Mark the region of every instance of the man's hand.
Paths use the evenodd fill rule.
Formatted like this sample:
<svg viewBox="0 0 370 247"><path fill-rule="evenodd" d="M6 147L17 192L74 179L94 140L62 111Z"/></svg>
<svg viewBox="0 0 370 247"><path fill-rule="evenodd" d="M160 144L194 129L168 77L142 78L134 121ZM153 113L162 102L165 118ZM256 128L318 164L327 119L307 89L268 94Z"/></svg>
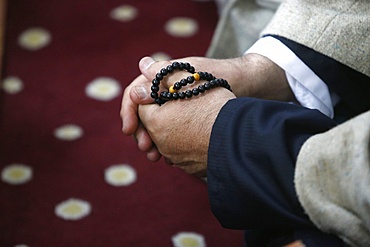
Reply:
<svg viewBox="0 0 370 247"><path fill-rule="evenodd" d="M196 71L205 71L210 73L219 78L224 78L229 82L234 94L238 97L252 97L285 101L290 101L294 100L294 96L287 82L284 71L270 60L258 54L249 54L238 58L228 59L214 59L199 57L192 57L176 59L176 61L188 62L195 67ZM121 112L121 116L123 125L122 130L125 135L133 135L137 141L139 149L147 153L147 158L152 161L158 161L161 156L147 131L140 122L138 116L138 109L139 105L152 104L153 100L150 96L152 80L160 69L172 63L171 61L156 62L149 57L145 57L139 61L139 68L142 74L133 81L125 90L122 101ZM187 72L181 71L177 71L174 76L170 75L161 81L161 88L167 88L177 80L187 76Z"/></svg>
<svg viewBox="0 0 370 247"><path fill-rule="evenodd" d="M162 155L176 166L181 168L190 174L195 174L199 176L205 176L207 167L207 156L209 143L212 127L219 112L225 103L236 96L227 89L221 88L214 88L203 94L187 99L174 101L170 101L161 106L154 104L139 106L139 115L142 122L159 151Z"/></svg>

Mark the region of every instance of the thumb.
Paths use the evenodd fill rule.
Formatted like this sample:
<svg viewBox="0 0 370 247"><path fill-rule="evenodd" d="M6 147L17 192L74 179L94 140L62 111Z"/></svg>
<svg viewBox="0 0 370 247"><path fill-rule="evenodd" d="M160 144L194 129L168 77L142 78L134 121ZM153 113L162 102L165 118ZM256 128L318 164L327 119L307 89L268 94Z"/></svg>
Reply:
<svg viewBox="0 0 370 247"><path fill-rule="evenodd" d="M141 85L132 87L130 91L130 97L133 102L138 105L145 104L153 103L154 101L152 97L151 99L150 93L149 84L147 85Z"/></svg>
<svg viewBox="0 0 370 247"><path fill-rule="evenodd" d="M169 61L156 61L154 60L150 57L145 57L141 59L139 63L139 68L142 74L147 80L151 82L158 72L163 68L171 64ZM167 81L165 80L162 81L165 86L167 86L165 82Z"/></svg>

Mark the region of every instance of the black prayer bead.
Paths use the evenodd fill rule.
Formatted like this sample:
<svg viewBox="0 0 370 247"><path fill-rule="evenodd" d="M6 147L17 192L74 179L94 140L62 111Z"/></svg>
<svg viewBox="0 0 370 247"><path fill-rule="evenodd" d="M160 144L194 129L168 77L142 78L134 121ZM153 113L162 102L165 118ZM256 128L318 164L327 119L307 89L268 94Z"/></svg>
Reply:
<svg viewBox="0 0 370 247"><path fill-rule="evenodd" d="M160 73L164 76L165 76L169 73L168 72L166 68L162 68L160 71Z"/></svg>
<svg viewBox="0 0 370 247"><path fill-rule="evenodd" d="M203 93L205 90L205 86L203 85L199 85L198 88L199 92Z"/></svg>
<svg viewBox="0 0 370 247"><path fill-rule="evenodd" d="M160 95L161 98L166 98L166 96L167 92L161 92Z"/></svg>
<svg viewBox="0 0 370 247"><path fill-rule="evenodd" d="M174 94L173 92L172 98L175 100L179 99L179 94L175 92Z"/></svg>
<svg viewBox="0 0 370 247"><path fill-rule="evenodd" d="M180 66L179 62L173 62L172 65L174 69L178 69Z"/></svg>
<svg viewBox="0 0 370 247"><path fill-rule="evenodd" d="M159 86L156 86L152 85L151 87L151 91L157 93L159 90Z"/></svg>
<svg viewBox="0 0 370 247"><path fill-rule="evenodd" d="M158 98L158 93L154 92L151 92L150 96L152 97L150 98L155 98L153 99Z"/></svg>
<svg viewBox="0 0 370 247"><path fill-rule="evenodd" d="M174 89L177 90L181 89L182 85L181 86L180 82L176 82L174 85Z"/></svg>
<svg viewBox="0 0 370 247"><path fill-rule="evenodd" d="M160 83L161 82L156 79L153 79L152 81L152 85L155 86L159 86Z"/></svg>
<svg viewBox="0 0 370 247"><path fill-rule="evenodd" d="M189 84L192 84L194 81L195 80L193 76L188 76L187 79L186 79Z"/></svg>
<svg viewBox="0 0 370 247"><path fill-rule="evenodd" d="M157 105L162 105L163 104L167 101L165 100L164 100L161 98L156 98L155 101L155 103L159 104Z"/></svg>
<svg viewBox="0 0 370 247"><path fill-rule="evenodd" d="M163 79L163 75L161 73L157 73L156 76L155 80L156 78L159 82L160 81Z"/></svg>
<svg viewBox="0 0 370 247"><path fill-rule="evenodd" d="M193 95L193 94L191 90L187 90L185 93L185 95L187 98L191 98Z"/></svg>
<svg viewBox="0 0 370 247"><path fill-rule="evenodd" d="M184 69L189 70L190 68L190 64L188 63L184 63Z"/></svg>
<svg viewBox="0 0 370 247"><path fill-rule="evenodd" d="M167 92L166 95L166 99L170 100L171 98L172 100L172 93Z"/></svg>
<svg viewBox="0 0 370 247"><path fill-rule="evenodd" d="M180 100L181 99L185 99L185 97L186 97L184 92L180 92L178 93L179 95Z"/></svg>
<svg viewBox="0 0 370 247"><path fill-rule="evenodd" d="M192 94L196 96L199 95L199 90L196 88L195 87L192 91Z"/></svg>
<svg viewBox="0 0 370 247"><path fill-rule="evenodd" d="M173 72L174 69L172 65L168 65L166 68L169 73Z"/></svg>
<svg viewBox="0 0 370 247"><path fill-rule="evenodd" d="M186 86L187 84L187 80L185 79L181 79L180 82L182 86Z"/></svg>

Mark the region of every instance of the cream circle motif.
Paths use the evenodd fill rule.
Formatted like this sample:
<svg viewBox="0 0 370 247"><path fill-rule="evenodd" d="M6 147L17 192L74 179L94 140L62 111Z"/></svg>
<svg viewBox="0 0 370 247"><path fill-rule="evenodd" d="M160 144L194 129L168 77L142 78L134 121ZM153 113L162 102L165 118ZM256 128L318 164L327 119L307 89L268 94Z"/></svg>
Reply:
<svg viewBox="0 0 370 247"><path fill-rule="evenodd" d="M90 203L87 202L79 199L71 198L58 204L55 208L55 214L59 217L65 220L78 220L89 215L91 211L91 207Z"/></svg>
<svg viewBox="0 0 370 247"><path fill-rule="evenodd" d="M171 59L171 57L165 53L163 52L157 52L153 54L152 53L151 58L154 59L156 61L167 61Z"/></svg>
<svg viewBox="0 0 370 247"><path fill-rule="evenodd" d="M31 180L33 172L31 167L28 166L23 164L11 164L2 169L1 177L2 181L13 185L18 185L26 183Z"/></svg>
<svg viewBox="0 0 370 247"><path fill-rule="evenodd" d="M118 165L113 165L105 169L105 175L104 173L105 180L107 183L113 186L126 186L130 185L136 181L137 177L135 169L128 165L124 164L120 164Z"/></svg>
<svg viewBox="0 0 370 247"><path fill-rule="evenodd" d="M135 7L128 5L121 5L121 6L114 8L110 13L110 17L115 20L123 22L127 22L132 20L136 18L138 11Z"/></svg>
<svg viewBox="0 0 370 247"><path fill-rule="evenodd" d="M9 94L14 94L18 93L22 90L24 86L22 80L21 82L20 78L12 76L7 76L9 77L4 78L2 83L2 87L5 92Z"/></svg>
<svg viewBox="0 0 370 247"><path fill-rule="evenodd" d="M197 233L191 232L180 232L172 237L172 240L174 247L206 247L206 243L204 237L201 235Z"/></svg>
<svg viewBox="0 0 370 247"><path fill-rule="evenodd" d="M20 36L18 38L18 42L21 47L25 49L33 51L38 50L46 46L50 43L51 39L51 34L46 30L42 28L34 27L36 28L31 28L22 32Z"/></svg>
<svg viewBox="0 0 370 247"><path fill-rule="evenodd" d="M194 35L198 30L198 24L194 19L182 17L177 17L168 21L165 26L165 30L171 35L175 37L189 37Z"/></svg>
<svg viewBox="0 0 370 247"><path fill-rule="evenodd" d="M83 131L82 128L76 125L72 124L66 124L68 125L64 125L54 130L54 136L59 139L67 141L71 141L75 140L79 138L83 135Z"/></svg>
<svg viewBox="0 0 370 247"><path fill-rule="evenodd" d="M111 100L119 95L121 91L121 87L119 83L114 79L107 77L100 77L95 79L87 85L85 91L87 95L88 96L94 99L102 101L107 101Z"/></svg>

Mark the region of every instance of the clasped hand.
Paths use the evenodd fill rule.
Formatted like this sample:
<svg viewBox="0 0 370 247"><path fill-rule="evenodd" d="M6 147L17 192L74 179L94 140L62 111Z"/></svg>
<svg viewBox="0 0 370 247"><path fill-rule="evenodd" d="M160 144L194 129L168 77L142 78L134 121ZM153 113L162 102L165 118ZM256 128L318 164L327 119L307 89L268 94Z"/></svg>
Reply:
<svg viewBox="0 0 370 247"><path fill-rule="evenodd" d="M187 173L201 176L205 176L207 165L207 156L209 141L213 124L222 106L230 99L235 98L235 95L228 90L223 88L216 88L209 90L203 94L187 99L173 101L169 101L161 106L153 103L153 99L150 96L152 80L160 69L170 64L168 61L158 62L154 62L150 57L145 57L138 63L142 74L133 81L125 90L122 102L121 116L123 121L123 132L127 135L134 135L137 141L139 149L147 153L148 159L152 161L158 161L162 155L172 165L184 169ZM167 89L177 81L190 75L187 71L178 71L167 76L161 82L161 90ZM199 58L188 58L195 61L188 61L198 70L199 64L196 64Z"/></svg>
<svg viewBox="0 0 370 247"><path fill-rule="evenodd" d="M151 90L151 82L158 71L172 63L168 61L156 62L147 56L139 61L139 68L142 74L135 79L124 91L121 109L121 116L123 125L122 130L125 135L133 135L137 142L139 149L147 153L147 158L152 161L158 161L162 156L171 164L184 170L189 174L206 175L207 165L207 154L212 127L222 107L231 99L244 96L285 101L295 100L289 86L284 71L270 60L258 54L249 54L238 58L230 59L212 59L200 57L192 57L175 60L183 62L188 62L195 67L196 71L206 71L217 77L227 79L234 93L224 88L213 88L205 93L189 99L170 101L161 106L156 105L150 96ZM185 71L180 71L167 76L161 82L160 91L167 89L177 81L190 75Z"/></svg>

